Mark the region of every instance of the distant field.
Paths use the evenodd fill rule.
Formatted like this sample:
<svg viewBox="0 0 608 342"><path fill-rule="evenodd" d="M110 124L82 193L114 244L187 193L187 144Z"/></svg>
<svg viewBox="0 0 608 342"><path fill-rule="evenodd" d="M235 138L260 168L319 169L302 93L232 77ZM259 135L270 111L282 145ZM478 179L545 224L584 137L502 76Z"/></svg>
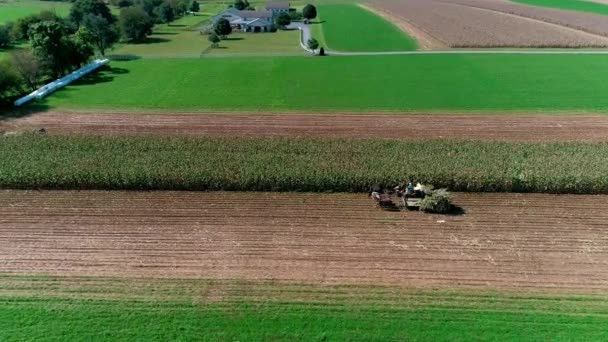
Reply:
<svg viewBox="0 0 608 342"><path fill-rule="evenodd" d="M416 50L417 45L414 39L408 36L397 27L372 13L355 5L349 4L329 4L317 6L319 15L318 19L319 23L312 25L313 37L317 38L324 47L339 51L403 51Z"/></svg>
<svg viewBox="0 0 608 342"><path fill-rule="evenodd" d="M7 2L0 2L0 24L11 21L15 21L20 18L33 14L36 14L43 10L48 10L55 11L58 15L65 16L68 14L71 3L67 2L36 1L34 0L24 0L16 1L10 0Z"/></svg>
<svg viewBox="0 0 608 342"><path fill-rule="evenodd" d="M592 47L599 48L608 46L608 38L590 34L581 30L575 30L544 22L543 20L530 20L526 14L527 10L538 10L542 11L547 9L530 8L526 5L523 10L516 5L505 2L452 0L447 2L435 0L410 0L402 2L378 1L371 5L376 8L396 17L454 48L587 48ZM522 17L511 13L523 13ZM581 13L570 13L575 17ZM602 17L601 22L605 24L606 20ZM512 4L515 10L509 8ZM493 9L499 6L499 10Z"/></svg>
<svg viewBox="0 0 608 342"><path fill-rule="evenodd" d="M604 15L608 15L608 3L606 4L599 3L600 1L596 0L596 3L592 0L510 0L512 1L530 5L571 10L591 13L595 13Z"/></svg>
<svg viewBox="0 0 608 342"><path fill-rule="evenodd" d="M362 56L333 58L291 57L197 59L164 59L112 62L110 68L56 93L40 104L47 108L136 110L140 109L198 111L224 110L231 111L251 110L260 112L293 110L304 111L367 111L371 110L388 111L589 111L599 112L608 110L608 82L608 60L602 55L471 55Z"/></svg>

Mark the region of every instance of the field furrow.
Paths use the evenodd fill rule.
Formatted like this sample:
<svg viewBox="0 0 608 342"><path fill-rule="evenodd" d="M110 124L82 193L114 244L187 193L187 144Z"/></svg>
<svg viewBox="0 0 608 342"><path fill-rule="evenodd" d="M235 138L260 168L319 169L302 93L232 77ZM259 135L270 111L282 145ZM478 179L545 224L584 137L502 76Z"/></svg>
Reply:
<svg viewBox="0 0 608 342"><path fill-rule="evenodd" d="M602 34L604 25L600 16L581 13L563 13L557 10L541 9L498 1L485 2L472 0L409 0L400 2L380 1L371 3L372 7L400 18L422 31L454 48L497 47L551 47L558 48L587 47L606 47L608 40ZM558 17L554 19L546 19L552 17L554 11ZM577 24L586 20L588 24Z"/></svg>
<svg viewBox="0 0 608 342"><path fill-rule="evenodd" d="M608 234L605 230L607 196L488 194L456 194L456 202L464 211L463 215L446 216L377 210L365 194L250 193L51 191L1 191L0 196L0 273L76 276L135 277L212 279L269 280L339 284L386 284L421 287L468 287L605 291L608 287Z"/></svg>
<svg viewBox="0 0 608 342"><path fill-rule="evenodd" d="M533 115L525 114L504 116L494 115L424 115L382 115L376 114L360 115L344 113L339 115L309 114L293 114L257 115L248 113L238 114L160 114L108 112L104 113L74 113L50 112L14 119L0 121L0 132L30 132L37 129L45 128L49 134L144 135L267 136L297 136L387 138L419 139L430 138L448 138L511 141L608 141L608 117L604 116Z"/></svg>

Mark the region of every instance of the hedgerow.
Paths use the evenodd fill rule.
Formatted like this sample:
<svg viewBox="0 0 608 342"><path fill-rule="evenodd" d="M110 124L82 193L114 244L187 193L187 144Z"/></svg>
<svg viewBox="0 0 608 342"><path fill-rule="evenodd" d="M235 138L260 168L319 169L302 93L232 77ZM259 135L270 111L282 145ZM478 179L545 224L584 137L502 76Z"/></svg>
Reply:
<svg viewBox="0 0 608 342"><path fill-rule="evenodd" d="M0 187L5 188L175 190L311 191L362 192L372 184L391 186L408 179L456 191L545 192L552 193L608 193L608 143L513 143L443 140L408 141L329 138L171 137L27 136L0 136Z"/></svg>

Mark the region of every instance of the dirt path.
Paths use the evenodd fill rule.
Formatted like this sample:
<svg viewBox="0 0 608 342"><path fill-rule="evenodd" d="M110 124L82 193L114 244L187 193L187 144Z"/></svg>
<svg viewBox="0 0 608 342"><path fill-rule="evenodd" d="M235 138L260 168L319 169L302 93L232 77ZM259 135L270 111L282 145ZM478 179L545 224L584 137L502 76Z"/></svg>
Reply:
<svg viewBox="0 0 608 342"><path fill-rule="evenodd" d="M273 115L236 114L232 115L218 114L154 114L110 113L95 114L87 113L62 113L56 112L35 115L19 119L0 122L0 131L29 131L45 127L50 134L183 135L295 136L381 137L392 138L453 138L516 141L608 141L608 116L561 116L519 115L515 116L459 115L357 115L348 114L318 115L295 114Z"/></svg>
<svg viewBox="0 0 608 342"><path fill-rule="evenodd" d="M456 201L466 212L460 216L425 215L417 212L389 212L378 210L364 194L226 193L160 192L72 192L0 191L0 273L45 274L72 276L114 276L171 278L266 280L310 282L325 284L396 284L402 286L428 287L497 288L608 291L608 233L606 229L608 196L579 196L492 194L456 194Z"/></svg>

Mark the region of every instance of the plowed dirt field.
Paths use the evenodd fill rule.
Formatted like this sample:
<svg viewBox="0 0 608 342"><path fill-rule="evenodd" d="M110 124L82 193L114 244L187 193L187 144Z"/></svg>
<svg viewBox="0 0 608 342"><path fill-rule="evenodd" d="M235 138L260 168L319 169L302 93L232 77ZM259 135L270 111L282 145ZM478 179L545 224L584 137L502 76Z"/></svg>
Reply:
<svg viewBox="0 0 608 342"><path fill-rule="evenodd" d="M0 273L76 276L187 278L227 280L268 280L340 284L394 284L419 287L508 288L571 291L579 290L605 292L608 288L608 234L606 227L608 196L577 196L498 194L456 194L456 202L466 213L456 216L427 215L417 212L395 212L376 209L371 201L363 194L254 193L17 191L0 191Z"/></svg>
<svg viewBox="0 0 608 342"><path fill-rule="evenodd" d="M451 138L516 141L608 141L608 116L564 116L516 115L512 116L466 115L351 115L346 113L341 115L314 115L296 114L272 115L180 114L151 114L111 113L94 114L88 113L44 113L18 119L0 121L0 131L30 131L34 129L46 128L50 134L165 135L201 135L216 136L220 135L257 136L323 136L409 138Z"/></svg>
<svg viewBox="0 0 608 342"><path fill-rule="evenodd" d="M602 16L564 11L553 11L527 6L511 4L506 1L444 0L409 0L400 2L392 1L376 1L367 5L402 20L419 30L453 48L498 47L560 47L564 48L585 47L606 47L608 41L603 34Z"/></svg>

